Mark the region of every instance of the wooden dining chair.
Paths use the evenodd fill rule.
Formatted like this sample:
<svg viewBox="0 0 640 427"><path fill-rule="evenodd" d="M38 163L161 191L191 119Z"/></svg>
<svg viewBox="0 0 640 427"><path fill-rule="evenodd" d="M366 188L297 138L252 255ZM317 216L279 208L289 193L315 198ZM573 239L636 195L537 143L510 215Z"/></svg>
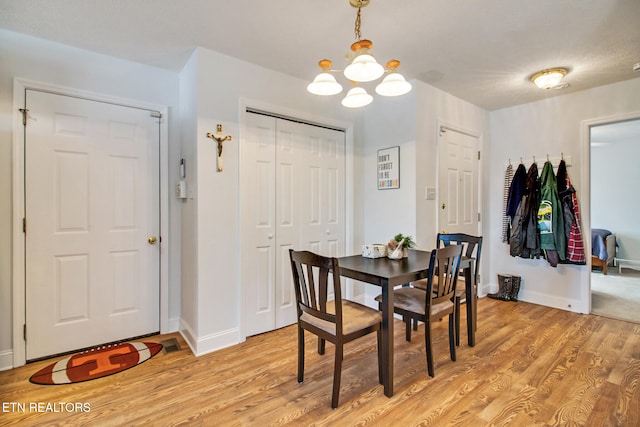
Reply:
<svg viewBox="0 0 640 427"><path fill-rule="evenodd" d="M405 321L407 338L409 342L412 321L422 321L425 325L425 346L428 372L429 376L434 377L434 369L432 345L432 323L441 319L448 315L449 319L448 330L451 361L456 361L455 326L455 313L456 307L455 303L456 289L462 251L462 246L452 245L444 248L434 249L431 253L426 283L426 290L413 287L402 287L394 290L394 312L401 315ZM381 301L380 294L375 300Z"/></svg>
<svg viewBox="0 0 640 427"><path fill-rule="evenodd" d="M472 291L477 296L477 286L481 252L482 246L482 236L474 236L462 233L438 233L436 241L436 248L445 247L451 245L461 245L463 248L463 254L465 257L474 258L474 269L470 272L473 278L473 287ZM456 292L456 345L460 345L460 312L462 304L466 304L466 286L470 286L465 278L464 286L458 286ZM471 328L476 329L477 321L474 314L477 313L477 306L471 310L467 310L467 331ZM426 289L426 280L416 281L411 283L412 286L422 289ZM414 330L417 330L417 321L414 324ZM461 274L466 274L466 272L461 272ZM468 313L474 313L472 316Z"/></svg>
<svg viewBox="0 0 640 427"><path fill-rule="evenodd" d="M334 377L331 407L335 409L338 405L344 345L349 342L373 332L377 332L378 364L378 381L382 384L381 324L382 318L381 312L349 300L342 298L339 263L337 258L329 258L306 251L289 250L297 304L298 330L298 382L302 384L304 376L305 330L315 334L319 339L318 353L324 354L324 340L331 342L335 347ZM331 282L335 298L331 301L327 301L329 286Z"/></svg>

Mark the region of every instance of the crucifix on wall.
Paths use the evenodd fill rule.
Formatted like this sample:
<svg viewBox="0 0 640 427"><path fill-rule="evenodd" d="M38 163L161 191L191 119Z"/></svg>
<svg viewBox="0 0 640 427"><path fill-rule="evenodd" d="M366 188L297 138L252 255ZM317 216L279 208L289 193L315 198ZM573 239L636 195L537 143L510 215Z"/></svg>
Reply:
<svg viewBox="0 0 640 427"><path fill-rule="evenodd" d="M217 133L215 134L211 133L207 133L207 137L213 139L217 141L217 168L218 172L223 171L222 164L222 158L223 142L233 139L230 135L222 135L222 125L218 123L217 128Z"/></svg>

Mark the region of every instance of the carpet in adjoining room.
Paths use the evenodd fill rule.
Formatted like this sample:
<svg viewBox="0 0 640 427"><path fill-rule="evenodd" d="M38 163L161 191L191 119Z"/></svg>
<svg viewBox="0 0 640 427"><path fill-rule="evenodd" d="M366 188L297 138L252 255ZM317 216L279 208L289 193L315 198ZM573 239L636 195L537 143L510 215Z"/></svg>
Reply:
<svg viewBox="0 0 640 427"><path fill-rule="evenodd" d="M629 269L623 269L621 275L618 271L618 267L609 267L607 276L594 270L591 275L592 313L597 315L636 323L640 323L640 271Z"/></svg>

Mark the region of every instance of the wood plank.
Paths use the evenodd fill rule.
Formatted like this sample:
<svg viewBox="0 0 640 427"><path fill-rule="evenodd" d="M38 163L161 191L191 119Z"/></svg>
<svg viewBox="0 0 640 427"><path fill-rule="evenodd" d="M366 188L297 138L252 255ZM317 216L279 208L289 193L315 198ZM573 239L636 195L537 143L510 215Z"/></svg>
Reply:
<svg viewBox="0 0 640 427"><path fill-rule="evenodd" d="M463 338L455 363L449 359L446 320L434 326L435 379L427 376L423 324L408 344L404 339L404 327L398 320L395 326L395 394L391 399L385 396L377 380L375 336L366 337L347 346L344 357L340 405L336 411L330 409L334 348L328 344L325 356L317 355L315 338L307 334L305 383L299 385L296 378L297 346L295 326L248 338L245 343L196 358L179 334L150 337L145 341L161 341L175 336L182 350L166 354L161 353L138 367L101 379L72 385L45 386L28 383L29 376L52 361L42 361L0 373L0 425L50 425L67 423L77 425L292 425L489 425L640 425L640 325L591 315L582 315L521 302L505 302L483 298L478 301L478 328L475 347L468 347ZM29 409L31 404L56 404L62 402L89 406L90 412L40 412ZM25 411L20 411L16 405L25 405Z"/></svg>

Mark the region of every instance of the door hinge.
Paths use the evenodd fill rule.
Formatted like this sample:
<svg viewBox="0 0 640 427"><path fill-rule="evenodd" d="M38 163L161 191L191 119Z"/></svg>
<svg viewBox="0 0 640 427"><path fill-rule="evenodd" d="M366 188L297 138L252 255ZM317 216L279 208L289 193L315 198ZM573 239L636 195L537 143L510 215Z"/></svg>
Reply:
<svg viewBox="0 0 640 427"><path fill-rule="evenodd" d="M480 222L481 220L481 214L479 213L477 213L477 221Z"/></svg>
<svg viewBox="0 0 640 427"><path fill-rule="evenodd" d="M24 216L22 222L23 229L23 233L27 234L26 233L26 229L27 225L26 223L26 219Z"/></svg>
<svg viewBox="0 0 640 427"><path fill-rule="evenodd" d="M477 159L480 160L481 156L480 151L478 151L477 154Z"/></svg>
<svg viewBox="0 0 640 427"><path fill-rule="evenodd" d="M153 118L162 118L162 114L160 112L152 111L151 110L150 115Z"/></svg>
<svg viewBox="0 0 640 427"><path fill-rule="evenodd" d="M23 126L26 126L27 124L28 114L29 110L25 108L21 108L18 110L22 113L23 119Z"/></svg>
<svg viewBox="0 0 640 427"><path fill-rule="evenodd" d="M23 324L23 337L26 342L27 336L27 328L26 324Z"/></svg>

